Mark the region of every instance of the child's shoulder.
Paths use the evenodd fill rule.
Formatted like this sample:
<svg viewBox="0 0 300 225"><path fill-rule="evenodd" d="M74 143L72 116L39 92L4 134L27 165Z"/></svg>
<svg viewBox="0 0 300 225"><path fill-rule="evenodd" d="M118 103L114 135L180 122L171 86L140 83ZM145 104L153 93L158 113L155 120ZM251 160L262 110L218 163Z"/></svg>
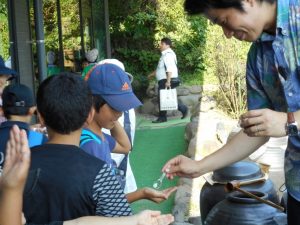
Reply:
<svg viewBox="0 0 300 225"><path fill-rule="evenodd" d="M81 134L80 141L80 146L81 146L89 142L96 142L97 144L101 144L102 142L101 138L96 134L90 130L88 129L83 129Z"/></svg>
<svg viewBox="0 0 300 225"><path fill-rule="evenodd" d="M47 137L43 134L42 133L31 130L29 130L28 134L29 146L32 147L43 144L44 143L47 141Z"/></svg>

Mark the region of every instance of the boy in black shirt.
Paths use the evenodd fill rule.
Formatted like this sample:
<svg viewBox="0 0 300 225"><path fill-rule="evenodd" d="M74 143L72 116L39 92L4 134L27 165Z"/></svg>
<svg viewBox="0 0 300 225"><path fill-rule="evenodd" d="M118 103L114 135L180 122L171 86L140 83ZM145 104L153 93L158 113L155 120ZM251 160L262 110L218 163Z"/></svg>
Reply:
<svg viewBox="0 0 300 225"><path fill-rule="evenodd" d="M102 161L86 153L79 148L79 139L81 134L81 130L87 118L93 116L91 112L92 100L92 96L87 85L79 76L69 73L64 73L47 78L40 86L37 93L37 105L39 120L47 127L49 140L46 144L32 148L31 174L34 174L27 182L24 195L24 212L27 222L40 224L55 221L63 221L89 215L116 216L124 216L131 215L131 209L118 182L112 174L108 166Z"/></svg>

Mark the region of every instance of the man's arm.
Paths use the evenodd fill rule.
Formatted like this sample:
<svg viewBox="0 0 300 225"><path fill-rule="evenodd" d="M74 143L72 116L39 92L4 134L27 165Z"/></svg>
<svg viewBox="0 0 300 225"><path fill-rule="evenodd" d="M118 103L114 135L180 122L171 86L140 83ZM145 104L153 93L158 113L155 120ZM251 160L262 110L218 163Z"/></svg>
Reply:
<svg viewBox="0 0 300 225"><path fill-rule="evenodd" d="M166 80L165 87L167 88L171 88L171 82L172 72L166 72L167 82Z"/></svg>
<svg viewBox="0 0 300 225"><path fill-rule="evenodd" d="M145 210L138 214L133 216L114 218L102 217L95 216L83 217L76 219L64 222L64 225L97 225L101 224L112 225L162 225L167 225L173 222L174 218L171 214L161 215L159 211L155 211Z"/></svg>
<svg viewBox="0 0 300 225"><path fill-rule="evenodd" d="M129 152L131 148L131 143L124 129L118 121L117 122L116 120L115 125L111 130L111 136L116 140L116 144L115 147L112 152L115 153L120 153L125 154L129 153Z"/></svg>
<svg viewBox="0 0 300 225"><path fill-rule="evenodd" d="M197 161L190 159L184 156L178 156L168 161L164 166L162 170L167 173L167 177L172 179L175 176L189 177L191 178L198 177L208 172L216 170L231 164L235 162L243 159L259 148L262 145L268 141L270 137L250 137L241 130L238 134L233 137L228 143L218 150L201 160Z"/></svg>

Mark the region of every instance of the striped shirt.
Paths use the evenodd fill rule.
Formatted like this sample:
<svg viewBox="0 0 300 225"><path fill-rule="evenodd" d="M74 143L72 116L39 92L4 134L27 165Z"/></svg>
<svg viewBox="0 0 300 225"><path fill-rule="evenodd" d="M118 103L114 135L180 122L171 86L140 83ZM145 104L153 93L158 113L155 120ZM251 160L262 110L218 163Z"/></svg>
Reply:
<svg viewBox="0 0 300 225"><path fill-rule="evenodd" d="M300 0L277 0L277 15L276 34L274 35L263 33L259 39L253 43L248 54L247 69L246 80L247 78L248 106L248 110L267 108L281 112L292 112L300 110L300 48ZM289 137L288 145L285 155L285 172L286 186L289 193L300 202L300 135L293 137Z"/></svg>

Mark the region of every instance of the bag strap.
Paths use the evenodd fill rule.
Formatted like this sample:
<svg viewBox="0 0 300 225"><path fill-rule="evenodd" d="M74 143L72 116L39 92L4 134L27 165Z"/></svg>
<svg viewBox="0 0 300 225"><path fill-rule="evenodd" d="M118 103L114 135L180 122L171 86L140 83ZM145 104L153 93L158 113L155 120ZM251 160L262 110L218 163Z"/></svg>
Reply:
<svg viewBox="0 0 300 225"><path fill-rule="evenodd" d="M132 147L131 136L131 124L129 115L129 111L126 111L123 113L124 117L124 129L130 141ZM127 169L127 164L128 158L128 154L125 154L125 156L120 163L119 167L117 167L125 172L126 175ZM132 148L131 149L132 151Z"/></svg>
<svg viewBox="0 0 300 225"><path fill-rule="evenodd" d="M166 67L165 61L163 56L163 63L164 63L165 73L167 71L167 67ZM177 59L176 59L176 56L174 57L174 61L176 65L177 66ZM167 54L173 54L173 53L170 52L167 52L165 55ZM178 67L177 67L178 73L179 73L179 70ZM179 75L178 75L178 78L179 78ZM174 54L175 54L175 53Z"/></svg>
<svg viewBox="0 0 300 225"><path fill-rule="evenodd" d="M164 56L167 54L171 54L171 52L167 52L163 57L163 59L165 71L167 71L167 68L165 63ZM174 61L177 67L177 61L175 57L174 56Z"/></svg>

